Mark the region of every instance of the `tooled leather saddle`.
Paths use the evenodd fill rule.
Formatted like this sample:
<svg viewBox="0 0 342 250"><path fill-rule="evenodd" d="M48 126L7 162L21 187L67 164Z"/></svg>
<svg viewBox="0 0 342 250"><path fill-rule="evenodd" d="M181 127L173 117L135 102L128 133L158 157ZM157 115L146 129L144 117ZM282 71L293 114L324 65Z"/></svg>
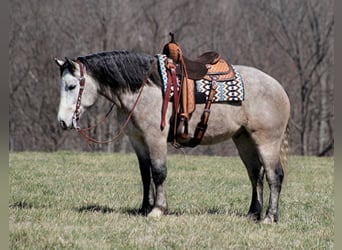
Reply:
<svg viewBox="0 0 342 250"><path fill-rule="evenodd" d="M174 103L174 114L169 135L169 141L173 141L174 146L178 146L195 147L200 143L207 128L210 112L210 108L216 93L216 81L226 81L234 79L235 75L232 65L225 61L221 57L217 52L213 51L206 52L197 57L196 59L192 60L184 56L179 45L175 41L174 34L170 32L171 39L170 42L164 45L162 53L166 55L168 59L167 68L169 68L169 85L173 84L173 91L177 91L176 83L172 83L172 80L179 79L179 93L176 93L174 101L180 103ZM196 104L196 97L195 99L196 90L195 81L200 79L210 81L211 85L209 94L205 101L205 107L201 117L201 119L196 128L193 137L189 138L188 133L188 124L192 114L195 110ZM162 113L166 114L167 103L166 99L164 99ZM170 72L174 72L173 74L177 74L177 78ZM168 95L163 98L169 98Z"/></svg>

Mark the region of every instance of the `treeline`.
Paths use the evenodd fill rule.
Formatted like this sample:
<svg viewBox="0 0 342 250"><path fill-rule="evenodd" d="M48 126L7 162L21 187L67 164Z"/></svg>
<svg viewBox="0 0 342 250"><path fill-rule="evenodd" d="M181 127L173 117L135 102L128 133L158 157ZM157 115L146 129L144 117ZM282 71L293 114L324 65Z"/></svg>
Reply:
<svg viewBox="0 0 342 250"><path fill-rule="evenodd" d="M34 150L49 151L74 149L79 150L92 150L114 152L130 152L131 148L126 136L111 144L100 144L89 147L75 131L63 131L59 126L56 119L59 100L59 72L53 60L54 57L75 57L106 50L130 50L156 54L160 52L162 47L169 39L168 32L173 31L185 54L194 57L207 50L216 50L233 63L254 66L266 72L281 82L289 95L292 106L290 126L291 132L290 146L293 154L312 155L332 155L334 148L334 113L333 100L334 82L333 75L334 53L333 40L334 28L334 1L306 0L285 1L281 0L261 0L257 1L239 0L195 1L175 0L171 1L161 0L109 0L87 1L82 0L64 1L28 0L24 1L14 0L10 2L9 67L10 112L9 129L10 136L9 147L10 151ZM107 100L101 99L81 121L84 126L90 125L103 118L110 106ZM209 147L200 147L186 151L190 153L224 155L237 153L232 144L228 142ZM111 138L120 128L115 119L115 111L108 122L92 131L92 135L101 140Z"/></svg>

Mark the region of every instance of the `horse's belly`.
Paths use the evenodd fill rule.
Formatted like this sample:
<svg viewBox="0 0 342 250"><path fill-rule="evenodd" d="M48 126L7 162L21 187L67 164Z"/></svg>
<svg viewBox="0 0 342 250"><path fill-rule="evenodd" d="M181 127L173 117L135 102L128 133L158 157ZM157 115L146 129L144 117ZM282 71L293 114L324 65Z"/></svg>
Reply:
<svg viewBox="0 0 342 250"><path fill-rule="evenodd" d="M226 103L218 103L216 104L212 104L207 129L202 140L201 145L207 145L214 144L222 142L231 138L242 125L244 120L242 114L240 105L234 105ZM204 105L197 105L196 110L193 114L190 121L189 128L189 135L192 136L195 130L196 126L199 121L204 109Z"/></svg>

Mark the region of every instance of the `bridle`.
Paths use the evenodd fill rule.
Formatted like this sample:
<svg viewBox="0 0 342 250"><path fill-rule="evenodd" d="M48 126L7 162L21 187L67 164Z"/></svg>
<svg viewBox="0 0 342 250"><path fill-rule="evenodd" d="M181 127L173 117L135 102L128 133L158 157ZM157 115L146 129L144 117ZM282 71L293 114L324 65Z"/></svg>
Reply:
<svg viewBox="0 0 342 250"><path fill-rule="evenodd" d="M80 87L77 99L76 106L73 116L72 121L74 128L78 130L80 129L79 125L77 123L80 117L80 113L81 101L85 85L84 68L83 64L78 60L76 61L79 66L80 72L80 76L79 81Z"/></svg>
<svg viewBox="0 0 342 250"><path fill-rule="evenodd" d="M80 117L80 113L81 101L85 85L84 68L83 64L78 60L75 62L79 65L80 73L80 77L79 79L80 87L77 99L76 106L73 116L72 121L74 127L79 133L86 141L90 145L91 143L106 144L114 141L118 139L124 132L125 127L127 126L141 97L144 88L148 81L153 69L155 61L151 66L146 77L143 82L139 90L137 98L134 103L132 108L127 117L125 121L122 125L119 131L112 139L104 141L100 141L93 138L89 136L86 132L87 131L92 129L104 122L113 109L114 105L113 103L109 111L106 115L102 120L96 124L90 127L86 128L80 128L77 122Z"/></svg>

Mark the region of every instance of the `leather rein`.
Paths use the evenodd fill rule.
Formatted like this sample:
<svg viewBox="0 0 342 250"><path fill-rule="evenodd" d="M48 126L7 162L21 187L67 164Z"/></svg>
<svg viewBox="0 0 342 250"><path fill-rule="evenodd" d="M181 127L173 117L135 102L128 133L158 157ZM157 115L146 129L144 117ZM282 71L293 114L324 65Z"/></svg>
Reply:
<svg viewBox="0 0 342 250"><path fill-rule="evenodd" d="M139 90L137 98L134 103L132 108L127 117L125 121L122 125L119 131L113 138L109 140L101 141L95 139L89 136L86 131L93 129L105 121L113 109L114 103L112 105L110 109L102 120L94 125L87 128L80 128L77 122L80 117L80 113L81 101L85 85L84 68L83 64L77 59L77 64L79 65L80 71L80 77L79 79L80 87L76 104L75 112L74 112L72 120L74 127L78 132L86 141L89 146L91 143L106 144L113 142L119 138L124 132L124 130L128 124L133 115L135 109L141 97L144 88L148 80L150 75L153 68L153 64L151 67Z"/></svg>

